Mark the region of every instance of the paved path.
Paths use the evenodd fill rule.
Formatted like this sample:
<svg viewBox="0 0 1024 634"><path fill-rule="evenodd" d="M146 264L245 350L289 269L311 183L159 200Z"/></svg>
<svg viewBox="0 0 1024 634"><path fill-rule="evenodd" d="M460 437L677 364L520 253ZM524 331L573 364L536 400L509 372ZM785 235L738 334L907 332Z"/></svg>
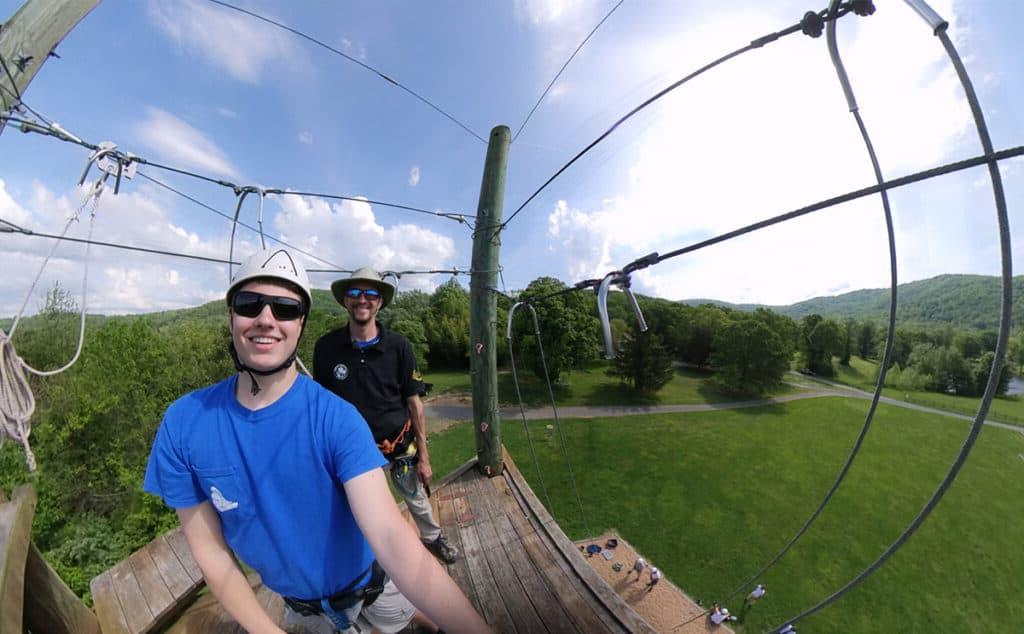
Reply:
<svg viewBox="0 0 1024 634"><path fill-rule="evenodd" d="M587 418L696 412L757 407L811 398L834 397L858 398L871 400L873 393L816 378L817 385L795 384L800 387L813 389L820 386L826 388L807 392L747 401L694 404L614 406L566 406L558 408L558 418ZM472 419L472 408L468 397L441 397L426 402L426 414L429 431L440 431L455 422ZM883 396L880 401L887 404L973 422L974 417L919 405ZM551 407L528 407L524 409L526 420L552 419L553 414ZM504 407L499 410L503 421L520 420L522 416L519 407ZM1024 426L990 420L986 420L986 425L1024 433Z"/></svg>

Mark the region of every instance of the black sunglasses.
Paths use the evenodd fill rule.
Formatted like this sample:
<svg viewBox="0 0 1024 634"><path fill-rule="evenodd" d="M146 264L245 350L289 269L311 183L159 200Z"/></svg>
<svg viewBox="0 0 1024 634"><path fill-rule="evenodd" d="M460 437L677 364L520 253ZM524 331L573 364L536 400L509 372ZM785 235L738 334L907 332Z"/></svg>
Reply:
<svg viewBox="0 0 1024 634"><path fill-rule="evenodd" d="M364 296L369 300L379 299L381 295L380 291L372 288L368 289L349 288L345 290L345 296L349 298L356 299L361 298L359 297Z"/></svg>
<svg viewBox="0 0 1024 634"><path fill-rule="evenodd" d="M234 313L247 318L254 318L258 316L266 305L270 305L274 318L280 321L289 321L297 319L305 315L306 309L304 302L293 298L260 294L252 291L240 291L233 296L231 306Z"/></svg>

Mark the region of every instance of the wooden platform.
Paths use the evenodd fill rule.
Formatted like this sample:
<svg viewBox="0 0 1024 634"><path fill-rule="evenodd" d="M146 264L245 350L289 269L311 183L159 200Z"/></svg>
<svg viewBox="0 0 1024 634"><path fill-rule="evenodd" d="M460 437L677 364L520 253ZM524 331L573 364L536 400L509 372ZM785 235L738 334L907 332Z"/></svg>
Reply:
<svg viewBox="0 0 1024 634"><path fill-rule="evenodd" d="M103 633L130 634L153 631L165 625L180 613L181 609L190 603L205 585L201 571L192 556L180 526L159 537L111 569L94 578L90 585L94 603Z"/></svg>
<svg viewBox="0 0 1024 634"><path fill-rule="evenodd" d="M436 484L432 497L435 513L449 541L461 551L461 558L447 570L495 631L505 633L550 633L655 632L589 564L542 506L506 452L506 470L501 477L489 478L477 472L475 458ZM92 582L103 632L143 632L156 630L174 616L167 633L220 632L242 632L210 594L191 601L201 587L201 578L179 530L166 534ZM278 621L283 617L283 600L260 584L257 576L249 578L267 612ZM108 608L119 606L117 614Z"/></svg>
<svg viewBox="0 0 1024 634"><path fill-rule="evenodd" d="M489 478L477 472L474 460L455 473L448 483L434 492L433 502L443 529L452 544L459 548L464 557L448 567L449 572L491 626L498 632L655 632L593 569L540 503L516 467L510 456L505 453L506 470L501 477Z"/></svg>

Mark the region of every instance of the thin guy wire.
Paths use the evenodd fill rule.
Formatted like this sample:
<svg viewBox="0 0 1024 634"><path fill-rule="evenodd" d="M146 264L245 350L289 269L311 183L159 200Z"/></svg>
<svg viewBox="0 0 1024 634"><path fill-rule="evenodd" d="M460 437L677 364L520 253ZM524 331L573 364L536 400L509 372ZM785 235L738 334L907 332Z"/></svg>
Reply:
<svg viewBox="0 0 1024 634"><path fill-rule="evenodd" d="M755 48L751 43L708 64L666 88L644 102L619 119L597 138L580 151L549 178L532 194L503 222L499 226L499 232L505 227L552 182L556 179L572 165L613 132L623 123L640 111L666 94L690 80L730 59Z"/></svg>
<svg viewBox="0 0 1024 634"><path fill-rule="evenodd" d="M988 167L996 207L1000 241L1002 286L999 333L995 352L986 387L976 417L956 459L930 499L904 531L876 560L841 588L818 603L788 620L773 631L777 632L786 626L814 614L840 598L862 582L886 562L917 530L934 509L957 477L981 431L993 397L998 388L999 376L1003 366L1012 316L1012 257L1006 201L998 164L994 158L989 158ZM943 24L934 34L940 39L959 78L971 110L982 146L987 156L993 157L993 148L985 120L969 76Z"/></svg>
<svg viewBox="0 0 1024 634"><path fill-rule="evenodd" d="M211 262L221 264L229 264L228 260L161 250L109 242L88 239L89 240L33 231L33 230L22 229L19 231L9 231L12 233L19 233L31 237L36 237L47 238L71 242L81 243L146 253ZM232 264L239 264L237 261Z"/></svg>
<svg viewBox="0 0 1024 634"><path fill-rule="evenodd" d="M513 347L511 324L516 309L523 304L517 303L511 307L508 319L509 325L507 336L508 340L511 371L523 427L533 464L537 474L548 509L553 515L555 511L550 498L535 449L526 416L524 403L518 378L517 369Z"/></svg>
<svg viewBox="0 0 1024 634"><path fill-rule="evenodd" d="M626 0L619 0L604 17L590 32L577 47L553 78L538 99L517 131L513 136L509 144L514 143L533 115L543 100L568 66L583 47L597 31L615 12L623 3Z"/></svg>
<svg viewBox="0 0 1024 634"><path fill-rule="evenodd" d="M245 14L291 33L342 57L347 60L375 74L389 83L399 88L439 113L457 125L476 139L486 144L487 141L459 120L441 108L393 78L361 61L329 45L324 42L286 25L251 11L236 6L220 0L208 0L213 3L232 10Z"/></svg>
<svg viewBox="0 0 1024 634"><path fill-rule="evenodd" d="M592 532L585 513L570 460L561 426L545 355L538 323L535 317L535 336L537 343L545 380L548 390L554 417L555 426L559 436L559 444L570 478L584 528L589 536L595 536Z"/></svg>
<svg viewBox="0 0 1024 634"><path fill-rule="evenodd" d="M662 97L696 77L739 55L754 49L760 48L781 38L801 30L802 23L798 23L780 31L774 32L753 40L747 45L731 52L707 64L670 85L643 102L628 113L616 121L613 125L577 154L546 181L509 216L500 226L499 232L505 227L552 182L573 164L609 135L623 123L642 110ZM826 20L835 18L826 15Z"/></svg>
<svg viewBox="0 0 1024 634"><path fill-rule="evenodd" d="M332 194L296 191L280 188L266 188L266 194L283 195L294 195L363 202L371 204L425 214L456 221L460 223L466 223L467 215L450 212L438 212L406 205L364 198ZM84 141L63 130L56 130L40 126L34 122L8 115L0 115L0 120L22 124L22 132L32 132L56 138L95 151L99 146ZM230 181L219 179L157 162L132 154L123 157L136 163L176 173L235 190L241 189L238 185Z"/></svg>
<svg viewBox="0 0 1024 634"><path fill-rule="evenodd" d="M844 203L871 195L987 164L1024 156L1024 146L1013 147L945 164L855 190L810 204L806 206L730 231L652 258L650 265L659 264L664 261L711 246L724 242L736 237ZM575 285L546 295L528 298L533 303L547 300L564 294L585 290L591 288L601 281L597 280L582 280Z"/></svg>
<svg viewBox="0 0 1024 634"><path fill-rule="evenodd" d="M167 184L140 171L136 171L138 175L155 184L192 202L197 205L206 209L228 220L232 220L231 216ZM295 252L300 253L330 266L339 267L335 263L293 245L279 238L272 236L266 236L271 240ZM243 222L238 222L240 226L255 232L255 228Z"/></svg>
<svg viewBox="0 0 1024 634"><path fill-rule="evenodd" d="M894 229L888 192L884 190L880 191L887 232L890 261L890 299L887 337L880 369L875 388L864 422L847 458L834 482L817 507L793 537L778 553L747 580L738 585L734 590L722 598L718 603L724 603L757 580L777 563L794 546L821 514L847 475L862 446L871 425L881 395L892 354L895 332L897 301L898 273ZM884 180L876 152L858 108L853 101L853 92L843 65L836 42L835 21L828 23L827 41L831 58L840 82L850 101L851 110L859 129L877 181L880 185ZM838 0L833 0L833 11Z"/></svg>
<svg viewBox="0 0 1024 634"><path fill-rule="evenodd" d="M49 119L31 107L29 104L25 103L14 78L10 71L8 66L2 55L0 55L0 64L3 68L5 74L9 79L13 93L17 103L11 106L12 111L19 105L23 106L38 118L46 122L48 125L52 123ZM11 93L12 92L4 87L5 92Z"/></svg>
<svg viewBox="0 0 1024 634"><path fill-rule="evenodd" d="M874 185L851 191L844 194L817 202L795 210L724 233L659 256L654 263L659 263L669 259L729 240L739 236L843 203L888 190L894 189L943 175L956 172L986 164L1024 155L1024 145L1014 147L946 164Z"/></svg>
<svg viewBox="0 0 1024 634"><path fill-rule="evenodd" d="M339 195L278 189L268 189L266 193L272 195L293 195L362 202L394 208L454 220L461 223L465 223L467 217L465 214L450 212L439 212L400 204L384 202L365 198Z"/></svg>
<svg viewBox="0 0 1024 634"><path fill-rule="evenodd" d="M18 103L21 103L22 98L16 82L10 71L5 59L1 54L0 56L0 62L6 75L10 82L15 97ZM14 106L11 107L13 110Z"/></svg>

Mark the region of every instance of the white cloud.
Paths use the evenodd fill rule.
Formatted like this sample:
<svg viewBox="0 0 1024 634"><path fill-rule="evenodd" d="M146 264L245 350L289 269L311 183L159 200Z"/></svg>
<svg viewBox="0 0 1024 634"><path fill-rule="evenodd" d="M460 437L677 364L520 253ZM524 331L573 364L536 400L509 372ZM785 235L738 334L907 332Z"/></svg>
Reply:
<svg viewBox="0 0 1024 634"><path fill-rule="evenodd" d="M11 196L7 190L5 181L0 177L0 218L25 228L25 224L29 222L30 216L29 212L20 206Z"/></svg>
<svg viewBox="0 0 1024 634"><path fill-rule="evenodd" d="M823 42L802 39L781 43L730 62L676 91L615 133L638 138L630 148L631 164L617 191L622 193L594 202L560 199L548 214L549 246L572 281L601 276L651 251L667 252L875 181L853 117L849 115ZM710 297L729 300L786 303L838 289L888 285L888 257L879 199L875 197L690 254L637 275L638 289L671 298ZM889 178L944 163L963 143L970 116L941 48L911 10L895 6L892 11L838 32L840 49L885 175ZM745 12L704 23L692 33L631 51L630 67L640 60L690 60L691 69L735 31L760 33L766 24L783 24L782 18ZM903 276L937 274L936 261L949 270L953 259L922 251L912 240L901 240ZM947 249L953 239L961 239L958 211L937 222L933 206L930 243Z"/></svg>
<svg viewBox="0 0 1024 634"><path fill-rule="evenodd" d="M159 108L149 107L147 111L147 118L135 125L135 132L144 146L157 157L180 168L190 168L237 180L241 178L239 170L216 144L202 133L177 117Z"/></svg>
<svg viewBox="0 0 1024 634"><path fill-rule="evenodd" d="M235 111L225 107L217 107L215 110L218 114L225 118L232 119L237 119L238 115Z"/></svg>
<svg viewBox="0 0 1024 634"><path fill-rule="evenodd" d="M420 181L421 175L420 167L415 165L410 169L408 181L409 186L414 187L418 185Z"/></svg>
<svg viewBox="0 0 1024 634"><path fill-rule="evenodd" d="M355 43L347 38L341 38L341 50L347 54L362 61L367 61L367 51L365 47L362 43Z"/></svg>
<svg viewBox="0 0 1024 634"><path fill-rule="evenodd" d="M200 304L220 297L226 282L226 266L92 245L86 260L86 244L66 242L58 246L27 303L26 310L29 315L38 310L47 290L57 281L71 293L80 305L83 278L88 264L88 287L85 304L90 313L123 313L146 312ZM123 186L120 194L115 196L111 187L104 192L97 205L91 238L97 240L223 259L227 252L227 236L205 240L174 225L163 207L145 194ZM0 277L0 315L12 315L19 309L32 281L54 243L48 239L13 235L4 239L4 248L0 255L0 269L14 273ZM11 214L11 204L22 210L24 226L40 233L60 234L83 198L86 188L76 188L62 195L55 194L38 182L33 182L27 202L14 202L0 181L0 213ZM67 236L84 240L88 235L91 216L86 212L68 228Z"/></svg>
<svg viewBox="0 0 1024 634"><path fill-rule="evenodd" d="M308 131L301 131L298 137L299 142L305 145L313 145L313 135Z"/></svg>
<svg viewBox="0 0 1024 634"><path fill-rule="evenodd" d="M574 12L589 4L584 0L515 0L515 14L520 21L527 21L536 25L558 22L568 17Z"/></svg>
<svg viewBox="0 0 1024 634"><path fill-rule="evenodd" d="M256 85L273 65L283 66L294 72L308 67L304 56L290 35L268 24L246 15L196 0L187 0L171 3L160 0L150 0L149 17L158 28L181 48L192 54L203 58L211 65L222 68L238 80Z"/></svg>
<svg viewBox="0 0 1024 634"><path fill-rule="evenodd" d="M388 227L379 224L371 205L363 201L346 201L330 203L322 199L293 196L280 196L273 199L281 205L281 212L274 217L273 226L285 241L301 249L317 254L325 260L349 269L368 264L380 270L420 270L450 267L457 254L454 241L448 237L428 229L409 224L399 224ZM402 289L417 288L429 289L434 286L433 277L416 275L403 277L401 283ZM329 278L314 281L314 285L326 285ZM330 268L317 261L315 268ZM311 266L315 263L306 260L306 265Z"/></svg>

